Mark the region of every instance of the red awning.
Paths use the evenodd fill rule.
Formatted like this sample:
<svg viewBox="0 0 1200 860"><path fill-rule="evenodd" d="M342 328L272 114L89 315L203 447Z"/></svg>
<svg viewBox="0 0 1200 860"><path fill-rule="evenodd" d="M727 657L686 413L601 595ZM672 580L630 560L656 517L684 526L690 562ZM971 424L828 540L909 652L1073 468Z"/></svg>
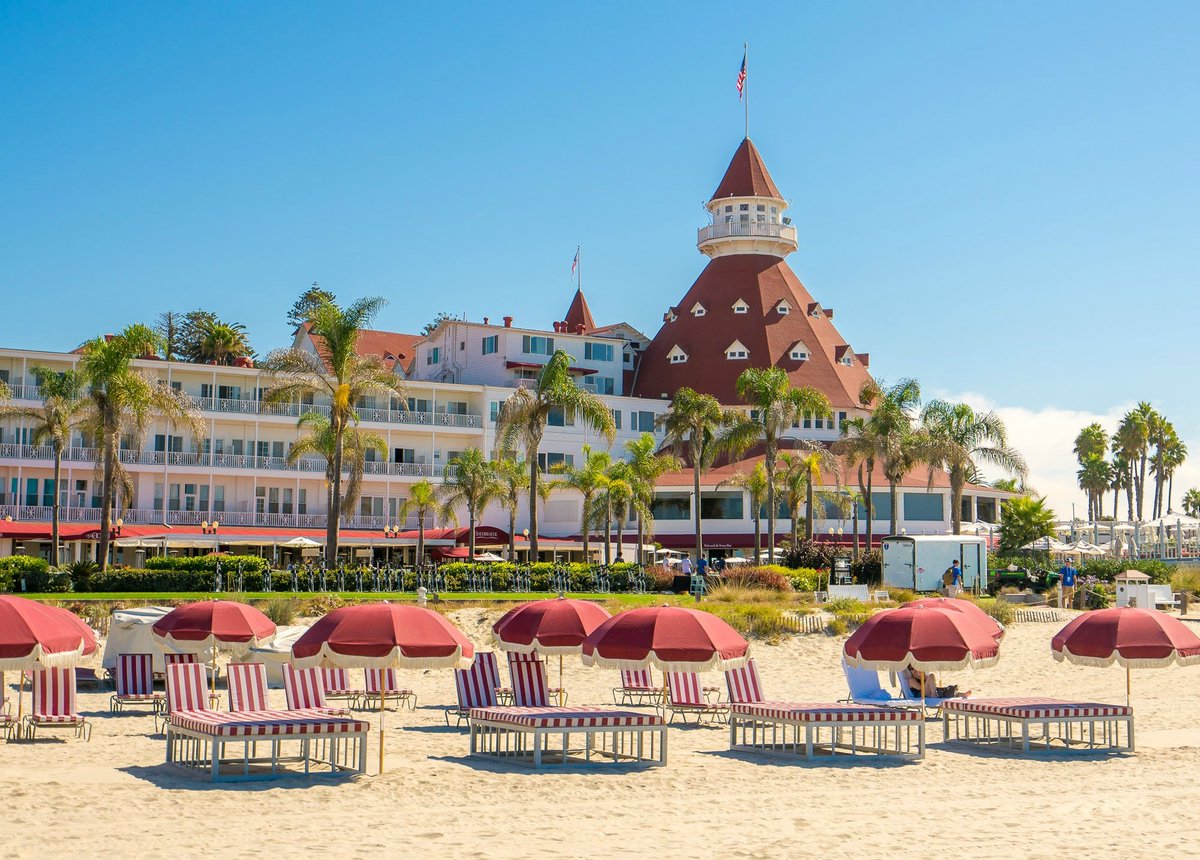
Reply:
<svg viewBox="0 0 1200 860"><path fill-rule="evenodd" d="M545 365L529 362L523 362L508 360L506 363L506 368L511 369L532 369L541 370ZM583 375L595 374L599 372L597 369L577 367L569 367L567 372Z"/></svg>

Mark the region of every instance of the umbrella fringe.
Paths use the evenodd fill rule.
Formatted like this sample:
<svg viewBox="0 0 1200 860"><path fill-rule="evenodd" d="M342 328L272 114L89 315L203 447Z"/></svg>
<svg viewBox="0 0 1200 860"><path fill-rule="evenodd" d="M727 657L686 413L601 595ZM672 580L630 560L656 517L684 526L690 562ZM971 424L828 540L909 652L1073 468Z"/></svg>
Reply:
<svg viewBox="0 0 1200 860"><path fill-rule="evenodd" d="M81 640L80 645L75 650L47 652L39 645L35 646L30 653L22 657L12 657L0 659L0 672L13 671L33 671L50 668L70 668L75 666L82 660L85 643Z"/></svg>
<svg viewBox="0 0 1200 860"><path fill-rule="evenodd" d="M910 667L922 672L940 672L957 671L968 668L982 669L994 666L999 660L999 653L984 657L979 657L969 653L962 660L933 660L927 661L918 659L910 652L899 660L866 660L857 655L843 654L846 664L854 668L870 669L881 671L899 672Z"/></svg>
<svg viewBox="0 0 1200 860"><path fill-rule="evenodd" d="M707 660L696 662L663 660L653 651L649 652L645 658L630 660L607 658L597 654L581 654L582 662L587 666L625 670L638 670L653 666L665 672L700 672L718 670L725 671L739 668L745 665L751 657L748 649L747 653L739 657L724 658L717 654Z"/></svg>
<svg viewBox="0 0 1200 860"><path fill-rule="evenodd" d="M177 639L171 634L164 635L152 630L152 634L156 641L184 653L197 653L214 649L237 653L244 653L250 649L260 647L271 642L275 637L275 632L263 637L253 637L245 641L229 641L218 639L214 634L202 639Z"/></svg>
<svg viewBox="0 0 1200 860"><path fill-rule="evenodd" d="M361 655L341 654L329 648L328 643L322 643L319 653L306 657L292 657L292 664L297 668L310 668L314 667L329 668L398 669L437 669L452 668L465 669L470 667L474 659L474 655L464 656L462 646L458 647L449 655L424 657L407 657L400 647L395 647L386 655L379 657L370 657Z"/></svg>
<svg viewBox="0 0 1200 860"><path fill-rule="evenodd" d="M1133 669L1156 668L1166 668L1173 665L1188 666L1200 663L1200 655L1181 656L1176 651L1163 658L1126 658L1115 651L1107 657L1098 657L1074 654L1066 648L1052 650L1054 659L1059 662L1069 662L1076 665L1104 668L1117 664L1123 667Z"/></svg>
<svg viewBox="0 0 1200 860"><path fill-rule="evenodd" d="M502 651L524 654L537 653L543 655L560 656L576 655L581 653L582 644L571 646L558 646L542 645L539 640L535 639L529 644L514 643L506 642L493 634L493 639L497 647Z"/></svg>

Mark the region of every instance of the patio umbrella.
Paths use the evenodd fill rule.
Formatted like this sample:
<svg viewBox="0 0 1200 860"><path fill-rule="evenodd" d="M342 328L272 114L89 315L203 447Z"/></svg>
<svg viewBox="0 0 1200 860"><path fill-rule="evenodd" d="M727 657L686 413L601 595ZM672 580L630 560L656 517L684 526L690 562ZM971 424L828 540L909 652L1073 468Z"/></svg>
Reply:
<svg viewBox="0 0 1200 860"><path fill-rule="evenodd" d="M12 595L0 595L0 692L4 685L3 672L9 670L30 671L54 667L66 668L74 666L81 657L95 653L97 642L93 631L80 619L69 611ZM23 699L20 684L18 690L18 720L21 716Z"/></svg>
<svg viewBox="0 0 1200 860"><path fill-rule="evenodd" d="M589 634L611 617L610 613L598 604L583 600L561 597L536 601L514 607L493 625L492 630L502 650L524 653L535 652L559 657L559 687L562 688L563 654L581 654L583 642Z"/></svg>
<svg viewBox="0 0 1200 860"><path fill-rule="evenodd" d="M1004 627L972 601L963 599L939 597L917 599L904 605L911 606L923 606L939 610L959 612L977 621L998 641L1004 637L1005 633Z"/></svg>
<svg viewBox="0 0 1200 860"><path fill-rule="evenodd" d="M275 636L276 626L265 614L250 605L234 601L211 600L197 602L177 607L153 624L152 631L155 639L180 651L198 653L211 650L213 678L215 683L217 651L221 645L232 646L238 650L245 650L270 642Z"/></svg>
<svg viewBox="0 0 1200 860"><path fill-rule="evenodd" d="M330 612L310 627L292 646L293 664L300 668L318 666L329 667L386 669L467 668L474 658L474 647L460 631L440 614L422 607L384 603L342 607ZM384 769L384 695L381 687L379 714L379 758L380 774Z"/></svg>
<svg viewBox="0 0 1200 860"><path fill-rule="evenodd" d="M1064 626L1052 639L1051 646L1054 659L1082 665L1105 667L1118 663L1126 668L1128 706L1131 692L1130 668L1160 668L1175 664L1183 666L1200 663L1200 638L1182 621L1158 610L1129 607L1117 607L1083 613Z"/></svg>
<svg viewBox="0 0 1200 860"><path fill-rule="evenodd" d="M738 668L749 659L749 643L722 619L708 612L677 606L660 606L634 609L610 618L592 631L582 644L582 659L585 665L624 669L639 669L654 665L665 671L700 671Z"/></svg>

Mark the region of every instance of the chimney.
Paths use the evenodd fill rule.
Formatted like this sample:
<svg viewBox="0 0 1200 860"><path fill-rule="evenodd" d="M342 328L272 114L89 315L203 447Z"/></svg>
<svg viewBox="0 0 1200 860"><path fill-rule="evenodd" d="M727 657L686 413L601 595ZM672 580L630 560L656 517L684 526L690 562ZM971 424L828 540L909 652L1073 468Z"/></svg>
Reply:
<svg viewBox="0 0 1200 860"><path fill-rule="evenodd" d="M552 323L553 331L556 333L561 333L561 328L560 323L556 321Z"/></svg>
<svg viewBox="0 0 1200 860"><path fill-rule="evenodd" d="M484 318L483 316L483 323L485 326L489 324L489 318L485 316Z"/></svg>
<svg viewBox="0 0 1200 860"><path fill-rule="evenodd" d="M576 334L580 335L584 334L585 330L585 325L579 322L576 326Z"/></svg>
<svg viewBox="0 0 1200 860"><path fill-rule="evenodd" d="M513 316L504 316L503 319L504 327L511 328L513 323Z"/></svg>

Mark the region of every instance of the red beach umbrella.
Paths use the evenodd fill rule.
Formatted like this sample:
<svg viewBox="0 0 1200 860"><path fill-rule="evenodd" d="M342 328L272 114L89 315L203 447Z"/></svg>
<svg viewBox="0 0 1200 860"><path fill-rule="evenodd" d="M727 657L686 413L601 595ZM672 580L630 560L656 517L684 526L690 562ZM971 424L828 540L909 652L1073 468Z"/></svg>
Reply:
<svg viewBox="0 0 1200 860"><path fill-rule="evenodd" d="M1128 705L1131 691L1130 668L1160 668L1175 664L1185 666L1200 663L1200 637L1179 619L1157 610L1129 607L1117 607L1082 613L1065 626L1052 638L1051 647L1054 659L1084 665L1105 667L1118 663L1126 668Z"/></svg>
<svg viewBox="0 0 1200 860"><path fill-rule="evenodd" d="M749 659L749 643L723 620L707 612L676 606L636 608L611 618L592 631L582 644L582 659L585 665L625 669L639 669L653 664L663 671L700 671L737 668Z"/></svg>
<svg viewBox="0 0 1200 860"><path fill-rule="evenodd" d="M178 607L162 617L152 627L153 636L160 641L185 651L197 652L214 648L219 644L253 647L269 642L275 636L276 626L265 614L250 605L234 601L211 600L197 602Z"/></svg>
<svg viewBox="0 0 1200 860"><path fill-rule="evenodd" d="M396 668L467 668L474 658L474 647L462 633L440 614L422 607L384 603L344 606L322 617L295 641L292 648L293 663L298 667L324 666L383 669ZM384 751L383 698L381 694L379 713L380 751L379 756L380 774L384 769Z"/></svg>
<svg viewBox="0 0 1200 860"><path fill-rule="evenodd" d="M982 668L994 665L999 658L999 644L995 637L965 613L908 604L900 608L882 611L871 617L849 637L843 649L847 663L852 666L899 672L908 666L923 672L957 670L971 666Z"/></svg>
<svg viewBox="0 0 1200 860"><path fill-rule="evenodd" d="M526 653L558 654L559 658L559 686L562 687L562 655L581 653L582 644L589 634L612 616L603 607L589 601L561 597L536 601L514 607L493 625L492 630L502 650Z"/></svg>
<svg viewBox="0 0 1200 860"><path fill-rule="evenodd" d="M969 600L954 598L934 597L916 599L905 605L910 606L924 606L935 609L959 612L979 622L992 635L999 641L1005 634L1005 629L1001 624L985 612L976 604Z"/></svg>
<svg viewBox="0 0 1200 860"><path fill-rule="evenodd" d="M26 671L52 667L69 667L77 663L80 657L94 653L98 647L93 631L71 612L12 595L0 595L0 671L15 670Z"/></svg>

